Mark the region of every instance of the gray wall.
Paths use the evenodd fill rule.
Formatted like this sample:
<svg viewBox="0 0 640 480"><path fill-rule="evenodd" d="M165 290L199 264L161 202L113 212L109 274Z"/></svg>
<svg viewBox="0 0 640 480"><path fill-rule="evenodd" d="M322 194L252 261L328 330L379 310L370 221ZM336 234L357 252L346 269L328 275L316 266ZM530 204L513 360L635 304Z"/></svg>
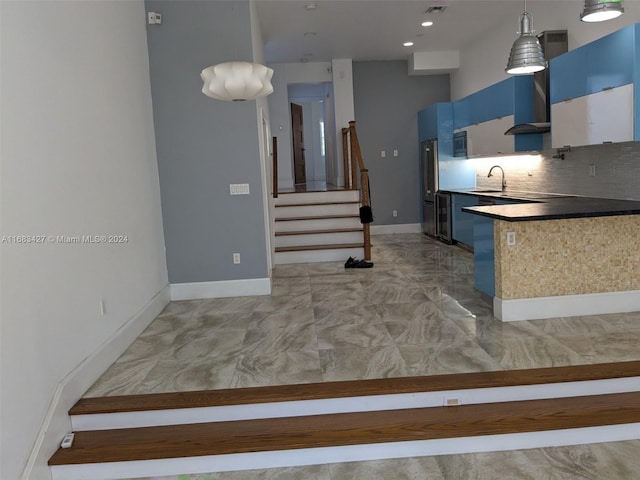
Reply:
<svg viewBox="0 0 640 480"><path fill-rule="evenodd" d="M255 102L227 102L212 99L201 93L202 83L200 73L203 68L226 61L239 60L252 61L249 1L156 1L147 0L145 9L163 14L163 24L147 26L153 106L169 279L170 283L182 283L268 277L268 273L256 106ZM229 196L229 183L249 183L251 194L247 196ZM234 266L232 259L233 252L241 253L242 264Z"/></svg>
<svg viewBox="0 0 640 480"><path fill-rule="evenodd" d="M566 154L564 160L554 159L555 150L546 150L542 152L542 160L529 166L519 166L518 161L505 163L505 174L509 189L516 190L549 192L608 198L640 200L640 142L617 143L617 144L574 147ZM476 182L479 188L495 188L496 178L487 178L488 164L501 164L501 158L497 157L488 163L476 161ZM596 165L596 176L589 176L589 165Z"/></svg>
<svg viewBox="0 0 640 480"><path fill-rule="evenodd" d="M357 130L365 164L369 171L375 225L420 223L421 219L421 204L419 170L419 151L417 121L417 112L436 102L449 101L449 75L417 76L408 76L406 61L368 61L364 62L353 62L354 99ZM386 150L386 158L380 158L380 150ZM393 149L399 150L399 157L393 157ZM398 210L398 217L392 217L392 210Z"/></svg>

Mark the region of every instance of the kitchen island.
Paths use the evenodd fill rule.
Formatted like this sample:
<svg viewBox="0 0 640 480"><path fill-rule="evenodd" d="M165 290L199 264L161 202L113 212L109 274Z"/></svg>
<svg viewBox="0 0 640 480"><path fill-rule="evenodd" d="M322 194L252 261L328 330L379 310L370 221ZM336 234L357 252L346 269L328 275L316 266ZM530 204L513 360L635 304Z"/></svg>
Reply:
<svg viewBox="0 0 640 480"><path fill-rule="evenodd" d="M465 193L480 196L519 200L513 204L464 207L464 211L478 216L474 224L476 276L476 286L493 297L494 315L503 321L510 321L635 311L640 311L640 201L549 195L524 192L486 192L470 191ZM481 285L485 283L493 279L492 285Z"/></svg>

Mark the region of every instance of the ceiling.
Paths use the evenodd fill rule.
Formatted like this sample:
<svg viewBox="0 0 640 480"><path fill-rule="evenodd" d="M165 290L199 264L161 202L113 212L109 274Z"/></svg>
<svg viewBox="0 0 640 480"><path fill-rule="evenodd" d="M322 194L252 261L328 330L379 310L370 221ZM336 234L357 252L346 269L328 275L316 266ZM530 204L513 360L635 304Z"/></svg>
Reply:
<svg viewBox="0 0 640 480"><path fill-rule="evenodd" d="M429 51L460 50L475 40L484 36L496 25L508 22L513 24L514 40L517 36L519 14L523 11L523 2L515 0L281 0L257 0L256 5L265 44L265 55L267 63L310 61L329 61L335 58L350 58L356 60L389 60L406 59L415 51ZM431 6L447 6L442 13L424 13ZM434 25L426 28L419 25L426 20L434 20ZM414 41L414 46L405 48L402 44L407 41ZM312 2L318 7L310 11L305 7ZM315 31L315 35L304 34Z"/></svg>

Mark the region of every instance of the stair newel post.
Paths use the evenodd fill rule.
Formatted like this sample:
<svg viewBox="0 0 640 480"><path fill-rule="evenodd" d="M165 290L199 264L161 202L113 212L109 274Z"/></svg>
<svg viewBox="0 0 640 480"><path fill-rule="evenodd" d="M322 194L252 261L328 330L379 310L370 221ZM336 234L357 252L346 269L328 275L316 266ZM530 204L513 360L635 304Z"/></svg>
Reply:
<svg viewBox="0 0 640 480"><path fill-rule="evenodd" d="M350 161L349 144L348 135L349 129L345 127L346 128L342 128L342 138L343 160L343 170L345 186L345 189L354 189L350 176Z"/></svg>
<svg viewBox="0 0 640 480"><path fill-rule="evenodd" d="M349 121L349 135L351 151L351 174L352 188L357 190L357 169L356 160L358 157L358 151L359 147L355 127L355 121ZM360 166L361 170L363 167L361 164Z"/></svg>
<svg viewBox="0 0 640 480"><path fill-rule="evenodd" d="M361 172L362 203L363 206L370 206L369 185L369 178L367 169L362 169ZM370 261L371 259L371 250L370 227L370 223L363 223L364 245L364 254L365 260Z"/></svg>
<svg viewBox="0 0 640 480"><path fill-rule="evenodd" d="M277 137L273 136L272 139L272 171L273 193L273 198L278 198L278 162L277 141Z"/></svg>

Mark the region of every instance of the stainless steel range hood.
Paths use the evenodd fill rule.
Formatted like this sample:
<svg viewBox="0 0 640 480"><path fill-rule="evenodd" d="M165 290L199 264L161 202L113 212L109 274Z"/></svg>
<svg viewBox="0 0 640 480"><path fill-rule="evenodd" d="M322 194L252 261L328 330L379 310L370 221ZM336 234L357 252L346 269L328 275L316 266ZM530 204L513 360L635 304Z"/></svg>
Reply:
<svg viewBox="0 0 640 480"><path fill-rule="evenodd" d="M534 74L534 121L515 125L506 131L504 135L533 134L545 133L551 131L550 116L549 73L549 68ZM542 46L547 61L568 51L568 36L566 30L544 31L537 36Z"/></svg>

